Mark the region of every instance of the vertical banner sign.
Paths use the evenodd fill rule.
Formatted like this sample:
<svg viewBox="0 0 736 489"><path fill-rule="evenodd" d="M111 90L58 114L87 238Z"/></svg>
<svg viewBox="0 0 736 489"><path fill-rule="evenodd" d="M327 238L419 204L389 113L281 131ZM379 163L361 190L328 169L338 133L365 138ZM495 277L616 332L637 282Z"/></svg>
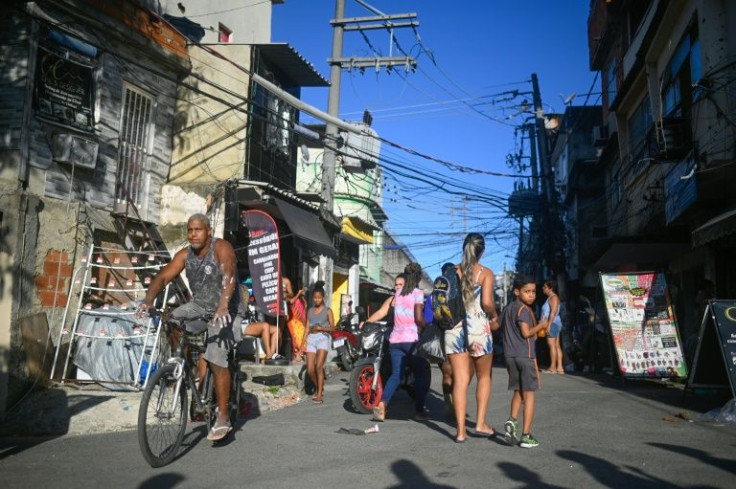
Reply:
<svg viewBox="0 0 736 489"><path fill-rule="evenodd" d="M251 210L242 212L241 217L248 230L250 240L248 246L248 260L253 286L253 294L262 312L270 316L277 317L284 313L281 308L280 265L280 255L278 230L275 222L270 215L262 211L256 210Z"/></svg>
<svg viewBox="0 0 736 489"><path fill-rule="evenodd" d="M601 283L620 371L626 377L687 377L687 370L682 351L681 344L664 274L655 272L640 272L625 274L601 274Z"/></svg>

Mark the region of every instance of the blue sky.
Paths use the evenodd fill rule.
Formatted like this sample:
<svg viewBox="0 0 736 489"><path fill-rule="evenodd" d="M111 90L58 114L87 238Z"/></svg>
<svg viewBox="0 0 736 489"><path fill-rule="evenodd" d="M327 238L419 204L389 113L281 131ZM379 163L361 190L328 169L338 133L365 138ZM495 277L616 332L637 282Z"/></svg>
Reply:
<svg viewBox="0 0 736 489"><path fill-rule="evenodd" d="M419 24L415 32L407 28L394 30L397 43L391 44L386 30L366 31L367 39L357 32L345 32L343 56L370 57L377 51L383 56L410 53L420 63L416 73L368 69L364 73L343 71L340 116L347 120L359 120L366 108L374 115L373 127L380 136L414 151L465 167L508 174L517 173L506 165L506 156L519 146L513 127L525 121L518 113L526 94L507 101L506 91L531 92L531 73L537 73L545 111L564 111L563 98L575 93L574 105L583 105L596 75L588 70L587 29L589 0L479 0L467 2L450 2L411 0L374 0L368 3L385 14L417 12ZM431 276L437 275L442 262L459 261L464 231L490 232L483 262L496 272L514 266L519 224L506 216L502 205L513 186L514 178L458 172L432 161L383 145L381 155L395 163L388 164L384 207L389 217L387 227L406 245ZM332 29L328 22L334 15L334 0L289 0L273 8L272 41L292 44L325 78L329 78L327 59L331 53ZM396 174L397 164L410 168L397 170L409 176L418 170L433 181L449 180L448 190L486 196L483 202L440 191L418 179ZM328 89L304 89L302 99L326 111ZM354 0L346 0L346 18L374 15ZM589 105L599 101L597 84L588 100Z"/></svg>

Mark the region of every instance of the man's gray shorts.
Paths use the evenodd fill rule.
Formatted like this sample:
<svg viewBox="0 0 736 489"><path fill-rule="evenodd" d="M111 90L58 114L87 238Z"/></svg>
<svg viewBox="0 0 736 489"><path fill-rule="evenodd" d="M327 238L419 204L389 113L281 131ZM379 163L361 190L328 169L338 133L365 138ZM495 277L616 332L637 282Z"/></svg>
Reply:
<svg viewBox="0 0 736 489"><path fill-rule="evenodd" d="M538 374L536 366L535 359L516 357L506 357L507 369L509 377L508 390L533 391L539 390Z"/></svg>
<svg viewBox="0 0 736 489"><path fill-rule="evenodd" d="M186 330L191 333L197 334L202 332L206 326L208 331L208 335L205 352L203 356L207 361L213 364L224 368L228 367L227 359L228 353L241 339L240 316L235 316L230 324L225 327L213 326L212 322L206 323L202 321L198 321L190 323L185 323ZM200 305L190 302L177 307L171 314L172 319L182 320L199 318L208 315L207 311ZM239 325L234 328L233 325Z"/></svg>

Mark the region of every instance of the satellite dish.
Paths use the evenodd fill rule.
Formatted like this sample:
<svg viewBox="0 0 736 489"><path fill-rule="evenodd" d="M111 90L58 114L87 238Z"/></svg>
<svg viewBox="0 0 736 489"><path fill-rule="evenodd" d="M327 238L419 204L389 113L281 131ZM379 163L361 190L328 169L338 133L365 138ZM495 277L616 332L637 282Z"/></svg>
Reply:
<svg viewBox="0 0 736 489"><path fill-rule="evenodd" d="M303 162L309 162L310 160L309 148L306 144L302 144L300 147L301 153L301 158Z"/></svg>
<svg viewBox="0 0 736 489"><path fill-rule="evenodd" d="M560 96L563 100L563 104L566 106L570 105L574 99L577 95L577 93L576 92L572 92L568 97L565 98L564 99L563 94L559 94Z"/></svg>

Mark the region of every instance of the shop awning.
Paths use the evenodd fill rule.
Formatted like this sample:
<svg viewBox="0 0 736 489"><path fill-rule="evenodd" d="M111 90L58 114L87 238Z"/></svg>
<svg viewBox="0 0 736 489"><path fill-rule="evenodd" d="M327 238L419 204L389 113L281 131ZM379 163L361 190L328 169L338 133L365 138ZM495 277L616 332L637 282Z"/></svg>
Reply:
<svg viewBox="0 0 736 489"><path fill-rule="evenodd" d="M692 249L690 243L669 243L615 243L610 246L597 261L594 266L597 270L608 269L624 265L642 264L645 265L664 265L676 258L687 253Z"/></svg>
<svg viewBox="0 0 736 489"><path fill-rule="evenodd" d="M373 293L388 297L394 295L395 291L393 288L374 282L366 280L361 277L360 288L362 289L366 289Z"/></svg>
<svg viewBox="0 0 736 489"><path fill-rule="evenodd" d="M342 220L341 233L359 244L371 244L374 242L373 235L373 231L378 228L367 223L361 219L356 217L343 217Z"/></svg>
<svg viewBox="0 0 736 489"><path fill-rule="evenodd" d="M291 232L297 241L301 241L307 248L312 250L319 254L334 258L338 254L317 215L299 208L280 199L274 198L276 204Z"/></svg>
<svg viewBox="0 0 736 489"><path fill-rule="evenodd" d="M694 247L701 246L718 239L736 232L736 209L732 209L717 216L703 224L692 232L692 242Z"/></svg>

